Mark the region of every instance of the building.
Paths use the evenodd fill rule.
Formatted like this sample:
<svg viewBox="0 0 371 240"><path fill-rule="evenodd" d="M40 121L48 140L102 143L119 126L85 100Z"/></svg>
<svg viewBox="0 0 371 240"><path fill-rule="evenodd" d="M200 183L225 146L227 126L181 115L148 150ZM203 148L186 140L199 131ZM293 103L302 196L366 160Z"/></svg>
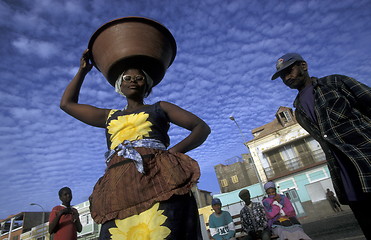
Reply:
<svg viewBox="0 0 371 240"><path fill-rule="evenodd" d="M258 170L260 176L264 182L277 179L281 177L321 165L325 164L326 162L325 156L318 142L317 142L298 124L291 108L284 107L280 107L276 114L276 118L271 122L260 127L253 129L252 133L255 138L247 143L254 162Z"/></svg>
<svg viewBox="0 0 371 240"><path fill-rule="evenodd" d="M48 221L49 216L50 212L20 212L20 213L10 216L6 219L0 220L0 240L6 239L9 240L21 240L21 234L31 231L33 227L37 226L42 224L44 229L45 224L44 223ZM45 240L45 238L40 238L39 240Z"/></svg>
<svg viewBox="0 0 371 240"><path fill-rule="evenodd" d="M309 216L312 214L319 214L326 213L329 208L325 197L325 192L326 188L333 189L325 155L317 141L316 141L298 124L291 108L285 107L280 107L275 115L275 119L269 123L252 130L253 139L247 142L251 155L263 182L272 181L276 183L279 193L289 196L296 210L298 216ZM323 205L323 211L319 211L321 205ZM316 207L317 211L314 211Z"/></svg>
<svg viewBox="0 0 371 240"><path fill-rule="evenodd" d="M49 227L49 222L42 224L32 227L31 231L27 231L27 232L21 234L20 237L21 240L48 240L52 239L48 231Z"/></svg>
<svg viewBox="0 0 371 240"><path fill-rule="evenodd" d="M221 192L222 193L230 192L244 187L252 185L258 182L258 179L256 173L252 164L253 161L250 154L245 154L241 157L236 157L226 160L226 164L219 164L214 167L218 181Z"/></svg>
<svg viewBox="0 0 371 240"><path fill-rule="evenodd" d="M78 210L80 218L80 221L82 225L82 230L78 235L78 239L85 240L97 240L99 235L101 225L95 223L91 216L90 211L90 205L89 201L85 201L85 202L76 205L73 207Z"/></svg>
<svg viewBox="0 0 371 240"><path fill-rule="evenodd" d="M198 189L197 185L194 185L191 190L196 200L198 208L202 208L211 204L212 200L211 192L199 189Z"/></svg>
<svg viewBox="0 0 371 240"><path fill-rule="evenodd" d="M324 217L333 213L325 194L327 187L333 191L333 187L325 155L318 142L313 139L297 122L292 109L287 107L279 107L274 119L268 123L252 130L253 139L246 143L260 178L262 182L273 181L276 183L278 193L284 194L290 198L298 216L302 219L310 219ZM230 189L224 192L225 188L221 187L222 194L217 194L213 196L222 199L223 204L232 208L239 203L238 192L243 188L237 189ZM258 184L252 184L244 188L249 189L252 197L258 197L265 193ZM232 164L224 167L222 175L225 179L232 179L235 166Z"/></svg>

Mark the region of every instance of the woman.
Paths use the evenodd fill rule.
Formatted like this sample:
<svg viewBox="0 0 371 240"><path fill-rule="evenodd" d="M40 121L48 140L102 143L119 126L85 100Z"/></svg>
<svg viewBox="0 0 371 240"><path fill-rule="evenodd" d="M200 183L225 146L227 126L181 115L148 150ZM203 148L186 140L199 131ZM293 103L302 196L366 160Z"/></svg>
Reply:
<svg viewBox="0 0 371 240"><path fill-rule="evenodd" d="M267 182L264 186L265 191L269 196L263 200L263 204L266 214L268 221L268 226L272 229L273 234L278 235L280 240L311 240L311 238L305 234L299 221L297 220L295 211L290 200L284 195L277 194L275 184L272 182Z"/></svg>
<svg viewBox="0 0 371 240"><path fill-rule="evenodd" d="M61 100L60 107L67 113L86 124L106 129L107 142L109 150L106 154L106 160L107 168L104 176L99 179L90 198L92 216L96 222L102 224L100 239L202 239L200 229L196 202L190 191L193 184L197 182L200 175L197 162L183 154L203 144L211 130L206 123L196 116L171 103L161 101L151 105L144 104L144 99L151 91L153 83L150 76L141 69L133 67L124 70L115 83L115 91L126 97L127 105L123 110L104 109L78 103L78 99L81 86L86 75L91 70L92 65L89 61L89 50L86 49L80 61L80 67L76 75L66 88ZM179 143L167 150L169 143L168 131L170 122L189 130L190 134Z"/></svg>

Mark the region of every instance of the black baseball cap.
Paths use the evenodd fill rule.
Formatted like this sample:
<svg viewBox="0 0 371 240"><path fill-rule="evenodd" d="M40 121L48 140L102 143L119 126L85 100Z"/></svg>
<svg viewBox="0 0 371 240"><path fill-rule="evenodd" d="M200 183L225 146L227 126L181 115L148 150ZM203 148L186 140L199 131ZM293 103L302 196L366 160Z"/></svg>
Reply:
<svg viewBox="0 0 371 240"><path fill-rule="evenodd" d="M277 60L276 67L277 70L272 77L271 80L273 80L279 77L280 73L285 69L292 65L293 64L298 61L304 61L304 60L301 55L300 55L296 53L288 53L284 55Z"/></svg>
<svg viewBox="0 0 371 240"><path fill-rule="evenodd" d="M222 205L220 199L219 198L215 198L213 199L212 200L212 205L218 205L216 204L221 205Z"/></svg>

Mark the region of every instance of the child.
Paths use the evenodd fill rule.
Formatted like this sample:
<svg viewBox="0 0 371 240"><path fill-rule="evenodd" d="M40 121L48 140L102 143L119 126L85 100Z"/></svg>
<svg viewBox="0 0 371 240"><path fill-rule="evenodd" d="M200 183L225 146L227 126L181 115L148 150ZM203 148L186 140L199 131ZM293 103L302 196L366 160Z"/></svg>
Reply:
<svg viewBox="0 0 371 240"><path fill-rule="evenodd" d="M216 198L215 197L212 201L212 207L214 211L214 213L210 215L209 219L209 223L210 233L213 239L218 240L235 240L234 236L236 231L235 232L235 228L232 217L228 211L224 211L220 209L222 205L220 199Z"/></svg>
<svg viewBox="0 0 371 240"><path fill-rule="evenodd" d="M77 210L70 205L72 198L72 193L71 189L67 187L64 187L59 190L59 197L63 205L56 206L53 208L49 218L49 233L54 235L54 240L77 240L77 232L82 232L82 226L79 218L79 214Z"/></svg>

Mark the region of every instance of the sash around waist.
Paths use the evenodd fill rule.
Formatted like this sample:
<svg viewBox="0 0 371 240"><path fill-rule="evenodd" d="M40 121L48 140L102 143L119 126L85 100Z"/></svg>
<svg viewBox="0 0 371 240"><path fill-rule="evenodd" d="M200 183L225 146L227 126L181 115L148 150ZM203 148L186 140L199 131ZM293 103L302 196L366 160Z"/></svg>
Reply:
<svg viewBox="0 0 371 240"><path fill-rule="evenodd" d="M122 143L118 145L115 149L107 151L105 154L106 159L106 163L109 169L110 168L111 168L110 164L109 164L111 160L115 155L123 157L126 159L120 164L124 164L130 162L130 160L133 161L137 169L140 173L144 174L143 159L143 155L142 157L136 149L135 151L135 147L141 147L157 149L162 150L166 150L166 148L164 144L158 140L152 139L139 139L141 140L130 141L126 140ZM115 165L117 164L112 164Z"/></svg>

